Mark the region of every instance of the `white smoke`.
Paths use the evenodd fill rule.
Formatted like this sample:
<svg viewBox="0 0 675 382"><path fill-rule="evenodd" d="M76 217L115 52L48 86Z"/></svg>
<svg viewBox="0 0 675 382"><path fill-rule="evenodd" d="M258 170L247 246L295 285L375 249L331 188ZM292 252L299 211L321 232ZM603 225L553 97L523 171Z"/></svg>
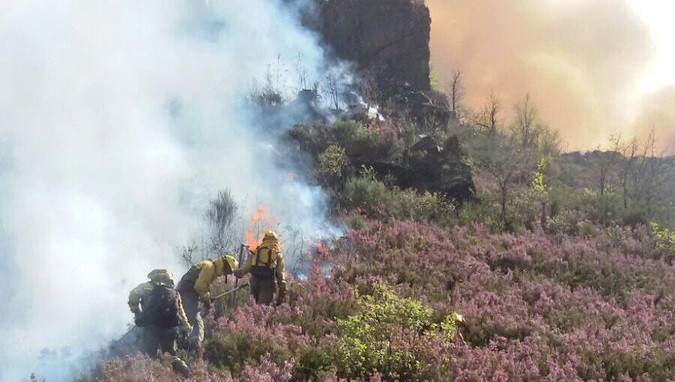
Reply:
<svg viewBox="0 0 675 382"><path fill-rule="evenodd" d="M0 7L0 236L0 381L25 379L33 371L52 380L65 380L74 370L73 360L120 334L129 318L126 295L152 268L167 267L179 273L182 269L175 250L194 236L209 200L221 189L229 188L246 213L264 203L281 224L294 226L307 240L325 235L324 193L278 170L275 138L254 125L244 101L252 83L266 77L269 66L281 57L290 60L301 57L305 77L319 79L326 66L316 36L300 27L295 9L280 0L210 0L87 0L5 0ZM281 90L293 94L292 74L286 74Z"/></svg>

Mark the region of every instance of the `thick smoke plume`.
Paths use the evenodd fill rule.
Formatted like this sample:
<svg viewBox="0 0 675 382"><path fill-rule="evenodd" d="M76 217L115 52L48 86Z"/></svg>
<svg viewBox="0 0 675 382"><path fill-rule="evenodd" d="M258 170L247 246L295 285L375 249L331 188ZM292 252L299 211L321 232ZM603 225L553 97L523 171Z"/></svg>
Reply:
<svg viewBox="0 0 675 382"><path fill-rule="evenodd" d="M251 214L261 204L283 225L291 226L309 240L325 235L328 226L323 216L324 197L321 191L279 169L280 157L275 136L258 127L246 99L254 84L268 77L270 65L281 60L301 62L303 78L318 79L325 70L322 51L314 35L300 28L294 7L277 0L129 0L49 1L13 0L0 5L0 235L0 318L0 381L24 379L33 371L52 380L63 380L75 370L77 357L120 335L130 317L125 305L128 292L154 267L170 267L178 277L183 269L176 249L192 240L200 228L209 202L222 189L230 189L243 217ZM277 88L288 97L297 91L291 72L277 77Z"/></svg>
<svg viewBox="0 0 675 382"><path fill-rule="evenodd" d="M539 0L427 0L432 16L432 60L439 79L445 84L455 69L463 71L467 106L475 110L480 109L492 90L499 96L507 118L513 106L529 93L539 110L542 120L558 130L570 149L590 149L606 142L610 134L622 132L625 137L639 131L635 124L642 107L638 83L654 53L648 29L632 11L625 1L603 0L579 1ZM660 136L665 138L674 128L671 121L658 126Z"/></svg>

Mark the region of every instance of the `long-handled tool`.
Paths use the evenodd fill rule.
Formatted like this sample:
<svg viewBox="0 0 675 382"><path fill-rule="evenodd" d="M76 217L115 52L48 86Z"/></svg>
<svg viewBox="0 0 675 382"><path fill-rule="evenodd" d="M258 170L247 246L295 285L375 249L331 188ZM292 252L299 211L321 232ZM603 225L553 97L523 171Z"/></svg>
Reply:
<svg viewBox="0 0 675 382"><path fill-rule="evenodd" d="M234 292L232 296L232 304L233 310L236 309L236 291L241 288L238 287L239 278L236 278L235 281L234 287L232 291ZM244 251L248 252L249 247L246 245L242 244L240 248L238 262L239 262L239 266L242 267L243 257Z"/></svg>
<svg viewBox="0 0 675 382"><path fill-rule="evenodd" d="M245 283L240 286L235 286L234 288L222 293L215 296L211 298L213 302L214 301L217 300L232 293L236 293L238 290L243 289L249 287L249 283Z"/></svg>

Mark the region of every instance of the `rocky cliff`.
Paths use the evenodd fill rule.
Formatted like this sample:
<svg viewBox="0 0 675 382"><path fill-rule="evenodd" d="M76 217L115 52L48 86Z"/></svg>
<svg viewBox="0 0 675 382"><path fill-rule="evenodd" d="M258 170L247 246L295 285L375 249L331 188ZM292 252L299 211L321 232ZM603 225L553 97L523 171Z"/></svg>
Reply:
<svg viewBox="0 0 675 382"><path fill-rule="evenodd" d="M428 8L419 0L315 0L318 4L318 18L316 27L337 57L354 62L360 70L372 76L382 97L386 99L406 91L430 91L429 69L430 50L429 45L431 20Z"/></svg>

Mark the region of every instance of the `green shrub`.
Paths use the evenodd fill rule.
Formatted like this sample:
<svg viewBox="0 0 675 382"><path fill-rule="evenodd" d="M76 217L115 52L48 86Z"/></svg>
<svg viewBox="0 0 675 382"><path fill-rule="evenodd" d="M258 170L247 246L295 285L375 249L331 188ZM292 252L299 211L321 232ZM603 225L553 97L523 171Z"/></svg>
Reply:
<svg viewBox="0 0 675 382"><path fill-rule="evenodd" d="M641 225L649 225L649 217L650 215L646 209L638 205L636 206L634 205L628 209L623 212L623 224L629 226L635 227Z"/></svg>
<svg viewBox="0 0 675 382"><path fill-rule="evenodd" d="M348 164L348 160L345 149L343 147L335 145L330 145L324 152L320 154L317 160L316 170L317 176L321 179L324 184L333 185L343 180Z"/></svg>
<svg viewBox="0 0 675 382"><path fill-rule="evenodd" d="M362 215L356 214L350 214L343 217L342 220L348 227L354 230L364 230L367 226L367 220Z"/></svg>
<svg viewBox="0 0 675 382"><path fill-rule="evenodd" d="M315 160L332 145L344 148L346 156L354 163L371 160L387 160L400 153L404 144L398 137L396 132L391 130L381 130L376 127L370 127L353 120L347 120L331 124L319 123L311 125L298 125L288 132L287 138L299 146L301 150L310 154Z"/></svg>
<svg viewBox="0 0 675 382"><path fill-rule="evenodd" d="M373 283L370 292L357 297L360 309L358 313L343 319L338 319L338 339L334 355L339 374L347 378L363 379L374 373L380 373L385 380L419 381L428 379L425 373L428 366L418 352L421 345L427 344L430 339L448 343L454 339L459 315L453 314L448 316L440 323L433 322L434 311L415 299L398 297L390 287L381 283Z"/></svg>
<svg viewBox="0 0 675 382"><path fill-rule="evenodd" d="M668 228L662 227L659 224L651 222L652 235L657 252L658 250L661 254L661 258L666 261L671 262L675 259L675 231Z"/></svg>
<svg viewBox="0 0 675 382"><path fill-rule="evenodd" d="M387 197L388 191L386 185L381 182L363 177L352 177L346 182L343 198L343 203L347 208L358 209L363 209L369 214L372 210L373 214L377 208Z"/></svg>
<svg viewBox="0 0 675 382"><path fill-rule="evenodd" d="M372 173L366 169L360 176L350 178L345 185L342 204L343 208L360 210L368 216L389 220L410 220L424 222L434 221L444 224L449 224L454 218L455 204L438 193L424 192L418 192L412 189L402 189L396 186L388 188L386 184L376 179Z"/></svg>
<svg viewBox="0 0 675 382"><path fill-rule="evenodd" d="M326 346L308 346L300 350L300 354L294 368L293 373L298 380L307 381L323 381L328 373L329 373L335 368L334 363L334 353L333 349Z"/></svg>
<svg viewBox="0 0 675 382"><path fill-rule="evenodd" d="M381 133L377 128L365 126L361 123L352 120L337 122L332 130L333 138L332 143L339 145L346 148L347 156L357 162L364 160L385 160L395 155L400 148L400 144L395 137Z"/></svg>
<svg viewBox="0 0 675 382"><path fill-rule="evenodd" d="M226 368L235 376L239 375L247 363L257 363L263 355L269 355L272 359L281 364L292 357L291 350L285 347L268 340L254 336L249 333L241 332L218 332L213 334L212 338L206 343L204 355L211 365L217 368Z"/></svg>

